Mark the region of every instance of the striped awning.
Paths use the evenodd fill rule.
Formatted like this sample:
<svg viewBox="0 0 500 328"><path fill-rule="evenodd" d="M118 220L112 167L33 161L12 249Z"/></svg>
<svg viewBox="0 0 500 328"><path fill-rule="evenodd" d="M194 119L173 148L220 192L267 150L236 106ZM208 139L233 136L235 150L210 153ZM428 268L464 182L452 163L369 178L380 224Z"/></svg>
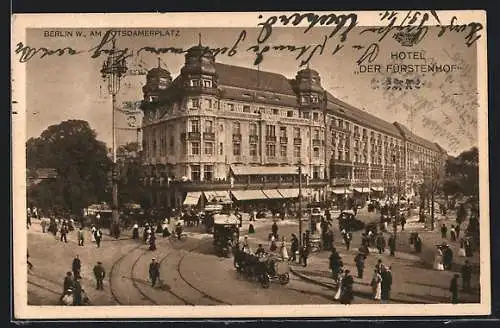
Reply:
<svg viewBox="0 0 500 328"><path fill-rule="evenodd" d="M372 191L379 192L380 192L384 191L384 188L382 187L371 187Z"/></svg>
<svg viewBox="0 0 500 328"><path fill-rule="evenodd" d="M277 189L265 189L267 190L262 190L262 191L267 198L272 199L282 199L283 197L278 191Z"/></svg>
<svg viewBox="0 0 500 328"><path fill-rule="evenodd" d="M355 191L359 193L367 193L371 190L367 187L355 187L354 190Z"/></svg>
<svg viewBox="0 0 500 328"><path fill-rule="evenodd" d="M253 200L264 199L268 199L264 193L260 190L234 190L230 192L232 193L232 195L238 200Z"/></svg>
<svg viewBox="0 0 500 328"><path fill-rule="evenodd" d="M282 196L284 198L297 198L299 195L299 189L294 188L292 189L278 189L278 191Z"/></svg>
<svg viewBox="0 0 500 328"><path fill-rule="evenodd" d="M266 175L298 175L298 171L297 167L293 166L231 166L231 170L233 171L234 175Z"/></svg>
<svg viewBox="0 0 500 328"><path fill-rule="evenodd" d="M208 202L223 202L230 201L230 196L228 191L204 191L205 198L206 198Z"/></svg>
<svg viewBox="0 0 500 328"><path fill-rule="evenodd" d="M188 192L185 199L184 200L183 205L197 205L200 197L201 196L201 192Z"/></svg>
<svg viewBox="0 0 500 328"><path fill-rule="evenodd" d="M338 187L339 188L334 188L332 189L332 193L339 195L342 194L348 194L352 193L352 190L348 188Z"/></svg>

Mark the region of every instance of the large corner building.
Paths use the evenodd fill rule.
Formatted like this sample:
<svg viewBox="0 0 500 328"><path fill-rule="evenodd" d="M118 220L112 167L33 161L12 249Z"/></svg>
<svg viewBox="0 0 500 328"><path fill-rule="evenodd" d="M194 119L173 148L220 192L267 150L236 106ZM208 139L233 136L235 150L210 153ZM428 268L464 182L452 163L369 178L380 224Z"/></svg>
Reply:
<svg viewBox="0 0 500 328"><path fill-rule="evenodd" d="M159 66L150 70L143 91L143 159L145 179L153 206L169 207L200 204L230 198L237 202L276 200L294 200L298 195L298 163L302 168L303 197L318 201L326 199L342 200L348 195L364 198L371 193L385 194L394 192L399 178L400 191L405 194L412 193L425 176L442 165L447 153L438 145L414 134L402 124L387 122L339 100L322 87L319 72L309 68L298 71L292 80L280 74L217 63L212 53L199 44L189 49L185 56L185 63L177 77L173 78L170 72Z"/></svg>

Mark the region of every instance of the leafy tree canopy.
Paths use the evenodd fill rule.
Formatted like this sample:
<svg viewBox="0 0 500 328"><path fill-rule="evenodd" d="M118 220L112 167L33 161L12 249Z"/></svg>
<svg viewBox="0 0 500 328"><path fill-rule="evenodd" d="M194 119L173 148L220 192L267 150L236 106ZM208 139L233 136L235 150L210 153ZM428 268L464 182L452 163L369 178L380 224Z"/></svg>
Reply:
<svg viewBox="0 0 500 328"><path fill-rule="evenodd" d="M57 175L56 180L46 180L32 188L28 192L29 200L44 208L51 208L56 207L68 210L75 214L81 213L81 209L93 203L108 200L109 194L106 190L106 178L112 163L108 156L106 144L96 139L96 133L85 120L68 120L49 127L37 138L31 138L26 142L27 154L27 169L50 168L56 169Z"/></svg>

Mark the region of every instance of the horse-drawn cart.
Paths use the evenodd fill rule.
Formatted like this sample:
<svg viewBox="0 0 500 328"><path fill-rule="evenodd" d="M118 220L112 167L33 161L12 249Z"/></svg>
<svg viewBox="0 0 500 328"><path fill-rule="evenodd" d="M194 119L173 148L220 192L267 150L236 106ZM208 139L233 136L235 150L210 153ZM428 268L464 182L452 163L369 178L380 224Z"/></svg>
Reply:
<svg viewBox="0 0 500 328"><path fill-rule="evenodd" d="M236 248L234 256L234 265L237 271L243 273L250 279L257 279L263 288L269 288L271 280L278 280L280 284L284 285L289 282L289 269L288 262L273 254L265 254L262 256L257 256Z"/></svg>

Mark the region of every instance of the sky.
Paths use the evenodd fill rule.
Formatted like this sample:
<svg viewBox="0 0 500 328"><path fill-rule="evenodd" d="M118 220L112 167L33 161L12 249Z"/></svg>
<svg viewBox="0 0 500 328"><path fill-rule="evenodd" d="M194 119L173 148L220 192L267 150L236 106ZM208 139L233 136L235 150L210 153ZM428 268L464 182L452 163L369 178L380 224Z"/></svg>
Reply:
<svg viewBox="0 0 500 328"><path fill-rule="evenodd" d="M323 87L338 98L389 122L399 121L417 134L439 144L453 156L477 144L477 95L476 47L466 45L463 33L445 33L441 38L437 37L438 28L431 28L424 39L413 47L402 46L390 34L382 41L378 42L379 35L360 33L365 27L357 27L350 31L342 49L333 56L331 52L339 42L339 35L328 40L322 55L317 50L308 65L319 72ZM94 59L89 52L76 55L34 57L26 62L27 98L27 137L36 137L49 126L70 119L85 119L96 132L99 139L111 146L111 100L99 71L104 60L104 55ZM184 63L184 55L168 53L159 55L143 52L137 55L137 50L145 46L158 47L181 47L185 49L198 43L200 33L203 46L214 48L225 46L231 47L238 38L242 28L183 28L173 33L169 27L161 29L163 36L121 36L117 38L117 48L130 48L135 55L126 61L129 68L137 68L141 65L148 69L157 66L158 56L175 79ZM26 45L51 49L68 47L86 51L100 43L102 37L89 35L91 31L101 31L103 36L105 30L77 30L85 33L86 37L76 36L76 30L59 30L74 32L72 37L49 37L44 34L47 29L32 29L27 32ZM305 33L302 27L275 28L266 45L318 45L333 29L326 27L316 27ZM272 51L265 54L259 70L279 73L293 79L300 68L300 61L295 59L298 52ZM245 28L247 35L239 44L235 56L217 55L216 61L228 64L257 68L254 64L255 54L247 49L255 43L260 30L255 28ZM433 63L458 67L455 71L446 73L390 74L384 71L387 65L403 64L408 65ZM123 79L117 102L141 100L145 76L128 74ZM381 72L361 72L357 61L371 43L377 43L378 54L370 64L382 66ZM387 78L420 80L422 84L419 89L407 90L384 90L381 81ZM119 130L116 141L120 144L136 140L136 132ZM391 59L391 54L400 51L417 52L414 59ZM127 127L125 117L118 115L117 128Z"/></svg>

